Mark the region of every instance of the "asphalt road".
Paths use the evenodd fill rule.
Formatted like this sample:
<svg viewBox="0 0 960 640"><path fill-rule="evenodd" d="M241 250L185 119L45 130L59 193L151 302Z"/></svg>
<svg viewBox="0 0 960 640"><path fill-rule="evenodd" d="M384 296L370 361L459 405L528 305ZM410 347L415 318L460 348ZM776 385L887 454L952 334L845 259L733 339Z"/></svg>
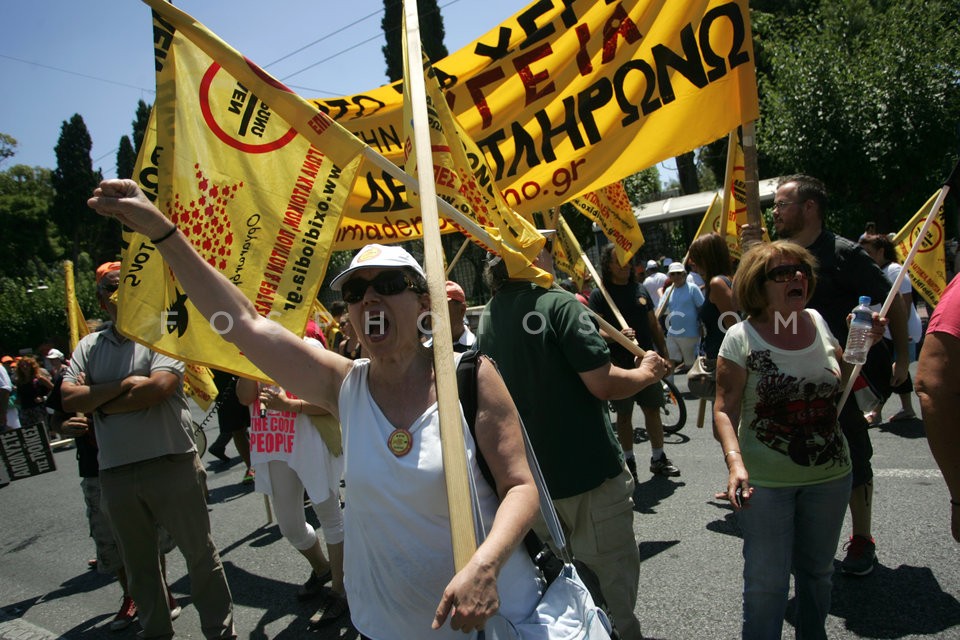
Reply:
<svg viewBox="0 0 960 640"><path fill-rule="evenodd" d="M835 577L833 604L827 624L830 638L960 638L960 546L950 538L948 493L917 421L883 425L872 430L876 483L874 529L880 563L872 575L862 578ZM739 530L728 506L712 497L727 478L722 455L708 428L695 428L696 403L687 400L690 418L681 433L668 438L668 454L683 471L679 478L652 477L642 471L636 494L636 535L643 560L638 613L649 639L739 638L741 569ZM107 627L119 607L120 590L115 582L86 568L94 550L88 535L73 448L56 452L58 471L13 483L0 492L0 640L60 638L135 638L138 624L118 633ZM318 604L297 602L294 591L309 573L305 560L282 539L275 524L268 524L263 498L241 484L242 464L227 467L212 465L209 474L211 521L236 604L236 626L241 638L353 638L347 627L311 632L307 623ZM202 638L196 609L190 604L189 585L181 555L175 551L168 556L168 575L172 589L184 608L174 627L179 638ZM650 445L641 442L635 449L639 461L647 460ZM789 614L783 637L795 637ZM884 415L896 411L893 400ZM207 433L215 438L215 425Z"/></svg>

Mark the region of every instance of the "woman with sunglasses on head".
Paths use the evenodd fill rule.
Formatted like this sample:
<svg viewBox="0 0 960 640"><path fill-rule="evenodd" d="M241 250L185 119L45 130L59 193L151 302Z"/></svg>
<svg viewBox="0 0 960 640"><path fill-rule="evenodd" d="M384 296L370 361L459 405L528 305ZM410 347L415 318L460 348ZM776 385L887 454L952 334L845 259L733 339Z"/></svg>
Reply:
<svg viewBox="0 0 960 640"><path fill-rule="evenodd" d="M796 621L797 639L825 638L824 624L830 605L833 562L850 493L851 481L848 447L837 423L837 403L845 375L840 346L817 311L804 308L815 288L815 260L807 250L788 240L755 245L743 257L735 277L735 296L748 318L728 329L719 351L716 399L714 409L714 435L720 443L729 472L726 491L716 495L729 500L737 514L744 540L743 639L780 639L792 573L796 576L797 610Z"/></svg>
<svg viewBox="0 0 960 640"><path fill-rule="evenodd" d="M136 184L131 180L102 181L88 202L99 214L114 218L151 239L199 311L205 316L228 313L234 322L224 337L240 347L246 356L285 390L330 412L342 422L346 461L345 558L345 580L353 624L363 635L377 640L417 638L463 638L463 632L476 632L496 612L515 622L529 615L538 600L537 573L520 543L539 511L538 493L526 460L517 413L507 389L488 361L479 366L476 443L464 425L470 471L475 481L486 538L463 568L455 572L441 455L432 354L422 346L419 336L420 318L430 310L424 273L414 259L401 248L370 245L359 251L348 268L333 280L331 287L341 292L366 357L353 361L332 352L313 348L273 321L259 315L239 289L201 258L183 234L152 205ZM496 481L496 494L482 479L475 459L480 450Z"/></svg>

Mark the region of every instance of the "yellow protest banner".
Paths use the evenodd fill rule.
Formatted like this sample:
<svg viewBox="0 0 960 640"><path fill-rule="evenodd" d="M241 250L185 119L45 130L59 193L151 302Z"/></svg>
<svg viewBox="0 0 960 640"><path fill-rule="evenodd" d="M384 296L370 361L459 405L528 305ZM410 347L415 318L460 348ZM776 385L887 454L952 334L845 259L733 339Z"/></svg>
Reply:
<svg viewBox="0 0 960 640"><path fill-rule="evenodd" d="M552 256L556 267L569 275L576 285L578 290L582 290L588 274L588 269L585 263L583 250L565 220L560 215L557 219L557 231L552 249Z"/></svg>
<svg viewBox="0 0 960 640"><path fill-rule="evenodd" d="M459 51L434 64L443 93L458 121L486 158L508 205L525 216L549 209L589 191L595 191L647 167L725 136L739 125L759 117L754 58L747 0L708 0L696 3L649 0L545 0L533 3ZM417 211L410 208L404 186L365 161L336 235L337 248L355 248L369 242L395 242L419 237L420 223ZM314 105L399 165L403 157L402 89L396 83L352 96L311 99Z"/></svg>
<svg viewBox="0 0 960 640"><path fill-rule="evenodd" d="M191 363L185 363L185 369L183 383L183 387L185 394L194 400L203 411L209 411L211 405L218 395L218 390L213 379L212 373L208 367Z"/></svg>
<svg viewBox="0 0 960 640"><path fill-rule="evenodd" d="M272 318L291 330L302 334L326 268L340 214L348 196L364 145L326 116L281 85L187 15L162 0L145 0L154 10L155 57L157 72L157 98L135 175L150 198L180 228L199 253L243 291L261 314ZM120 331L160 352L200 365L207 365L249 377L264 378L260 372L219 335L234 321L228 317L214 317L208 322L196 311L148 238L128 233L125 238L118 324Z"/></svg>
<svg viewBox="0 0 960 640"><path fill-rule="evenodd" d="M426 97L433 165L430 169L436 186L436 194L486 229L489 242L481 242L462 228L457 229L502 258L511 277L528 280L549 288L553 276L532 264L545 242L532 223L521 217L506 204L479 149L458 124L449 109L431 67L427 64L425 70ZM405 171L413 176L417 173L416 152L412 128L413 117L410 109L411 101L405 93L403 122L411 126L405 127ZM405 92L410 84L404 84Z"/></svg>
<svg viewBox="0 0 960 640"><path fill-rule="evenodd" d="M729 150L732 155L728 173L725 178L724 191L725 189L724 199L728 204L726 215L726 227L722 234L728 239L727 243L733 260L739 260L741 256L738 240L740 226L747 223L747 200L744 153L742 143L742 132L738 131L735 135L729 136L733 147Z"/></svg>
<svg viewBox="0 0 960 640"><path fill-rule="evenodd" d="M69 336L69 347L72 352L81 338L85 336L90 332L76 296L75 283L75 276L72 261L66 260L64 264L65 290L67 321Z"/></svg>
<svg viewBox="0 0 960 640"><path fill-rule="evenodd" d="M720 233L721 229L721 220L724 218L722 214L722 202L718 194L715 194L710 204L705 212L700 224L693 238L695 238L712 233ZM735 235L733 238L734 245L738 241ZM731 239L727 236L728 247Z"/></svg>
<svg viewBox="0 0 960 640"><path fill-rule="evenodd" d="M617 181L598 190L589 192L570 202L578 211L596 223L614 246L614 251L621 265L627 264L639 248L645 242L628 196L621 181Z"/></svg>
<svg viewBox="0 0 960 640"><path fill-rule="evenodd" d="M946 275L944 214L941 206L929 228L908 268L908 274L914 287L931 308L937 305L947 282ZM939 194L939 189L906 224L896 235L893 240L899 260L903 262L912 247L918 240L920 230L931 211Z"/></svg>

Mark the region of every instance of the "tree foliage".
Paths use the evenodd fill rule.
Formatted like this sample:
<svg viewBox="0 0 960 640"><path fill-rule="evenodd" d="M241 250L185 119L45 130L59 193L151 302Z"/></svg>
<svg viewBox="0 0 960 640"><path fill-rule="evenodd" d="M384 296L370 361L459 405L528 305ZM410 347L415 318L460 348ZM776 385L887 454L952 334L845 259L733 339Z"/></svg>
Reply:
<svg viewBox="0 0 960 640"><path fill-rule="evenodd" d="M61 133L55 148L57 167L53 174L53 184L56 194L51 212L51 216L63 235L70 255L75 259L88 242L90 218L84 210L86 202L98 182L90 157L92 141L82 117L78 114L74 114L69 121L64 121L61 128Z"/></svg>
<svg viewBox="0 0 960 640"><path fill-rule="evenodd" d="M960 35L956 27L960 18L960 5L946 0L838 0L820 3L795 3L797 11L772 3L761 3L767 11L754 11L755 44L759 63L758 76L762 116L758 125L758 151L764 176L805 172L823 179L832 193L829 224L847 236L859 234L866 220L876 220L881 232L896 231L936 189L952 167L958 147L957 123L960 117Z"/></svg>
<svg viewBox="0 0 960 640"><path fill-rule="evenodd" d="M132 178L136 162L137 156L129 137L125 135L120 138L119 147L117 153L117 177L121 179L127 179Z"/></svg>
<svg viewBox="0 0 960 640"><path fill-rule="evenodd" d="M63 252L59 245L56 226L50 221L48 212L54 197L50 171L44 168L16 165L0 173L0 228L5 230L0 242L0 252L5 257L0 263L0 275L16 277L28 275L31 265L55 260Z"/></svg>
<svg viewBox="0 0 960 640"><path fill-rule="evenodd" d="M386 43L382 48L386 64L386 75L392 83L403 78L402 39L402 0L384 0L384 16L381 23ZM444 44L445 33L442 16L435 0L416 0L420 22L420 31L423 49L431 61L437 61L447 56L448 52Z"/></svg>
<svg viewBox="0 0 960 640"><path fill-rule="evenodd" d="M143 141L148 124L151 111L151 105L146 104L142 99L138 101L135 118L132 122L133 140L133 146L135 151L135 155L139 154L140 149Z"/></svg>
<svg viewBox="0 0 960 640"><path fill-rule="evenodd" d="M622 182L633 206L637 206L644 203L654 201L661 198L661 186L658 166L652 166L623 179Z"/></svg>
<svg viewBox="0 0 960 640"><path fill-rule="evenodd" d="M40 345L47 344L55 346L65 352L69 352L69 332L67 326L64 268L62 261L46 264L40 261L32 261L27 273L18 277L0 276L0 316L5 330L0 333L0 352L7 354L17 353L22 349L37 349ZM82 253L74 266L76 295L85 318L91 320L104 316L96 299L93 263L88 255Z"/></svg>
<svg viewBox="0 0 960 640"><path fill-rule="evenodd" d="M18 144L17 140L8 134L0 132L0 165L6 160L15 155Z"/></svg>

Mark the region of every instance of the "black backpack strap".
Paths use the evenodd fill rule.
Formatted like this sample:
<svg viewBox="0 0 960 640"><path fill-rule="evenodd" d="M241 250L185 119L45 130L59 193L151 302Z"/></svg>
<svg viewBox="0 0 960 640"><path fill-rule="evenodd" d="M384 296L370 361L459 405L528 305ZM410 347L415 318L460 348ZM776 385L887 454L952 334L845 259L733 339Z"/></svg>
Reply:
<svg viewBox="0 0 960 640"><path fill-rule="evenodd" d="M482 454L476 438L476 418L478 407L478 374L480 355L479 350L471 350L463 353L456 370L459 400L471 435L474 441L478 466L486 482L496 494L496 484L491 471ZM549 584L559 574L563 566L563 562L555 556L548 546L544 544L537 534L531 528L523 540L524 546L533 562L542 570Z"/></svg>

